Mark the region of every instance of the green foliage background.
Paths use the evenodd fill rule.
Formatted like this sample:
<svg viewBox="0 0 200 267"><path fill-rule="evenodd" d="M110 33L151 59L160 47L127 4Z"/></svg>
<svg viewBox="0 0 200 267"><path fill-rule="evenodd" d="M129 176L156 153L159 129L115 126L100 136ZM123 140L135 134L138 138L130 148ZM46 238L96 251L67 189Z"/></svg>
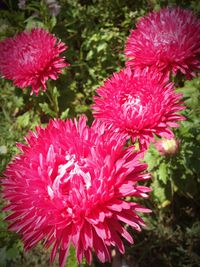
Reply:
<svg viewBox="0 0 200 267"><path fill-rule="evenodd" d="M23 141L23 137L38 124L46 125L50 118L58 116L63 119L76 116L85 113L92 122L91 101L96 89L109 76L123 67L125 59L123 53L125 42L130 30L135 27L136 21L150 11L159 9L164 6L175 4L187 8L191 8L198 16L200 12L200 1L173 1L143 0L139 1L121 0L60 0L61 10L60 14L56 17L51 16L45 1L28 0L24 10L20 10L17 5L17 1L10 0L8 1L0 1L1 8L0 13L0 40L13 35L18 32L35 27L42 27L48 29L68 45L68 49L65 53L67 60L70 64L57 81L52 83L52 90L51 95L42 92L38 97L29 95L30 88L23 92L18 88L13 87L12 83L1 78L0 101L0 170L2 174L7 164L18 151L15 146L16 142ZM152 144L145 158L149 165L149 169L152 174L151 186L153 191L149 200L145 200L144 204L152 209L153 213L144 218L147 223L147 227L141 234L133 233L136 240L134 247L127 246L127 251L125 257L127 261L141 267L145 267L151 264L157 267L196 267L200 265L200 158L200 77L189 81L180 83L175 81L179 91L183 92L187 107L184 112L187 120L181 123L181 127L176 132L176 136L181 141L180 152L174 157L162 157ZM49 266L48 256L49 252L45 252L40 245L26 255L23 251L23 247L18 236L7 231L7 224L2 220L6 215L3 211L0 216L0 266L5 267L31 266L38 267ZM71 249L68 261L68 266L73 267L77 266L73 249ZM102 265L94 259L93 266L111 266L108 264ZM55 109L55 103L53 99L57 101L58 110ZM53 266L58 266L57 261ZM2 199L0 205L4 205ZM82 266L88 266L84 262Z"/></svg>

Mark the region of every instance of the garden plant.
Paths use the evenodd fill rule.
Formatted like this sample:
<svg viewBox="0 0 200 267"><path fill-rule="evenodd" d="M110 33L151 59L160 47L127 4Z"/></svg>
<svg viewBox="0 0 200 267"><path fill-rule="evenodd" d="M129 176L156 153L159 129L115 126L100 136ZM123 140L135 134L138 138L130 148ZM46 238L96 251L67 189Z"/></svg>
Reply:
<svg viewBox="0 0 200 267"><path fill-rule="evenodd" d="M129 1L125 0L22 0L1 0L0 5L0 83L0 150L1 204L0 239L0 266L5 267L85 266L144 267L151 265L158 267L200 267L200 80L200 1L160 0Z"/></svg>

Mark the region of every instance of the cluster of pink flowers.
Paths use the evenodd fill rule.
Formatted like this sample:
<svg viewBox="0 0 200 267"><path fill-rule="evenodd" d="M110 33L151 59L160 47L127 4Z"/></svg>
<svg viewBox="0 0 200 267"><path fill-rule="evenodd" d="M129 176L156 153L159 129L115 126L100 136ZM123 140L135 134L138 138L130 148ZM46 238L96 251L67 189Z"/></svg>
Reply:
<svg viewBox="0 0 200 267"><path fill-rule="evenodd" d="M137 182L149 180L150 174L146 172L147 166L141 160L151 141L155 141L155 136L171 139L174 135L171 128L180 126L176 123L185 119L179 112L185 108L182 99L182 95L176 92L173 83L169 82L169 71L175 74L179 70L188 76L193 76L200 68L199 56L200 52L200 21L189 11L178 8L166 8L158 12L154 12L141 19L132 32L127 42L125 52L128 59L126 68L115 74L98 89L95 97L93 106L95 119L91 127L86 125L86 119L83 115L79 120L51 120L45 129L39 126L25 138L27 144L17 144L21 151L8 166L2 183L4 188L3 192L4 198L10 202L4 209L13 213L6 218L11 224L8 229L20 233L26 249L30 249L43 239L45 248L52 246L51 261L53 261L58 250L60 266L64 267L67 257L70 244L75 246L78 262L82 262L83 256L91 264L93 250L101 262L111 261L111 248L116 247L121 253L125 252L122 237L132 244L134 240L124 225L128 225L138 232L145 223L136 212L149 212L149 210L127 199L127 197L148 197L149 188ZM32 31L19 34L0 43L0 72L7 78L13 80L15 85L23 88L32 85L32 91L37 95L40 89L46 90L46 82L49 78L56 80L63 67L68 65L60 54L66 49L65 45L43 29L33 29ZM132 139L133 146L138 140L140 147L137 152L132 145L127 147L127 139Z"/></svg>

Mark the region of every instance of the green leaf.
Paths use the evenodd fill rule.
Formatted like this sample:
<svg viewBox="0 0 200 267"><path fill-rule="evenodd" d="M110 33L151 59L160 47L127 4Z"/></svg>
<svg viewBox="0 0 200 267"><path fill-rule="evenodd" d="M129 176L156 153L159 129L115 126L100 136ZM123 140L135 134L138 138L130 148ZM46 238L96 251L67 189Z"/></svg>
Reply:
<svg viewBox="0 0 200 267"><path fill-rule="evenodd" d="M148 169L149 171L153 170L153 169L157 164L156 158L154 157L150 151L147 151L145 154L145 163L146 161L148 165Z"/></svg>
<svg viewBox="0 0 200 267"><path fill-rule="evenodd" d="M25 21L28 23L26 25L26 29L29 30L33 29L34 28L46 28L43 22L40 21L32 17L31 17Z"/></svg>
<svg viewBox="0 0 200 267"><path fill-rule="evenodd" d="M6 251L6 255L7 259L13 259L19 256L19 252L18 248L14 247L10 248Z"/></svg>
<svg viewBox="0 0 200 267"><path fill-rule="evenodd" d="M165 189L160 185L159 181L155 178L153 178L153 182L151 186L153 190L153 194L155 199L158 203L161 203L165 201L166 200Z"/></svg>
<svg viewBox="0 0 200 267"><path fill-rule="evenodd" d="M92 59L94 54L94 51L92 50L90 50L87 55L86 58L87 61Z"/></svg>
<svg viewBox="0 0 200 267"><path fill-rule="evenodd" d="M44 113L47 115L50 115L51 117L55 117L55 112L51 109L47 103L39 103L39 105Z"/></svg>
<svg viewBox="0 0 200 267"><path fill-rule="evenodd" d="M17 124L19 128L25 128L29 125L30 119L30 114L28 111L26 112L22 115L17 117Z"/></svg>
<svg viewBox="0 0 200 267"><path fill-rule="evenodd" d="M159 167L158 172L158 179L161 180L165 185L167 182L169 177L168 172L168 167L166 163L164 162L162 162Z"/></svg>
<svg viewBox="0 0 200 267"><path fill-rule="evenodd" d="M53 89L53 96L56 97L60 96L60 94L56 86L54 86Z"/></svg>
<svg viewBox="0 0 200 267"><path fill-rule="evenodd" d="M106 49L107 47L107 43L105 42L101 43L97 46L97 52L100 52Z"/></svg>
<svg viewBox="0 0 200 267"><path fill-rule="evenodd" d="M158 208L163 208L167 206L171 203L172 196L171 187L171 182L169 181L165 184L164 184L155 177L154 177L152 182L151 187L153 190L153 192L152 193L154 198L158 205Z"/></svg>
<svg viewBox="0 0 200 267"><path fill-rule="evenodd" d="M60 118L64 120L65 119L69 116L69 110L71 109L67 108L66 110L62 112Z"/></svg>
<svg viewBox="0 0 200 267"><path fill-rule="evenodd" d="M50 28L52 31L55 26L56 26L57 20L55 16L52 16L50 20Z"/></svg>
<svg viewBox="0 0 200 267"><path fill-rule="evenodd" d="M78 267L77 261L76 258L76 254L75 250L73 246L70 246L69 253L69 255L67 259L67 263L66 266L74 267Z"/></svg>

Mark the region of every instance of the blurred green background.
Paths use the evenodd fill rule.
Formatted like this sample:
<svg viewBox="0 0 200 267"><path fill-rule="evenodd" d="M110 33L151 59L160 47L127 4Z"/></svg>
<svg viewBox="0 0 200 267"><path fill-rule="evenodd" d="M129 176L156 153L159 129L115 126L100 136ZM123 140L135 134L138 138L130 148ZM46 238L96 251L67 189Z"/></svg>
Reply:
<svg viewBox="0 0 200 267"><path fill-rule="evenodd" d="M46 1L26 1L25 5L19 8L17 0L0 0L0 40L13 35L18 32L35 27L42 27L47 29L68 45L68 50L64 53L71 66L64 70L59 79L53 83L53 95L57 99L59 108L59 115L62 119L78 116L84 112L92 122L91 104L95 90L108 76L124 67L125 58L123 54L125 41L138 19L153 10L158 10L162 7L170 5L176 5L192 9L199 17L200 11L200 4L199 0L191 1L123 0L61 0L56 2L60 5L59 14L55 17ZM177 90L183 93L188 108L183 112L187 119L175 133L177 138L180 142L180 148L178 154L171 156L161 156L152 144L145 157L153 176L149 184L153 189L149 200L145 200L143 204L153 210L153 214L143 217L148 226L140 233L133 233L135 240L135 246L127 246L126 253L124 257L131 267L146 267L150 265L157 267L200 267L200 119L200 77L189 81L176 82ZM16 142L23 141L23 137L29 130L33 130L36 125L41 124L45 125L50 119L56 116L55 111L46 93L40 93L38 97L30 95L30 88L23 92L18 88L13 87L12 83L1 78L0 101L0 165L1 177L8 163L18 151L15 146ZM18 235L7 231L7 225L2 219L7 215L1 211L0 232L0 267L44 267L49 266L49 251L44 251L41 245L28 253L24 253L22 244ZM73 249L71 248L67 266L72 267L78 266L76 262ZM92 266L112 266L109 264L100 264L95 258ZM53 266L58 266L57 260ZM83 261L82 266L88 266ZM0 204L3 207L3 199Z"/></svg>

